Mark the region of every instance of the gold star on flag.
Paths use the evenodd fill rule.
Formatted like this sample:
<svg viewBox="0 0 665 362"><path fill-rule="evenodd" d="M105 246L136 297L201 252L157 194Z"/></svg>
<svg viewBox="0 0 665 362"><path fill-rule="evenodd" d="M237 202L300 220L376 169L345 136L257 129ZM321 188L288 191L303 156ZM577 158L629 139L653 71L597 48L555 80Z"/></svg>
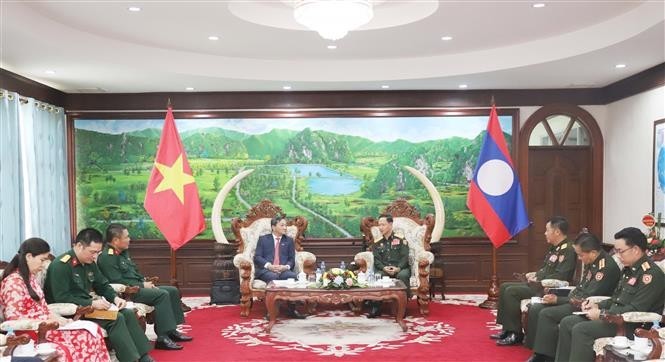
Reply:
<svg viewBox="0 0 665 362"><path fill-rule="evenodd" d="M193 176L184 172L183 167L183 159L181 153L171 167L156 162L155 166L163 176L163 179L155 189L154 193L156 193L167 190L172 190L183 205L184 205L184 186L196 182Z"/></svg>

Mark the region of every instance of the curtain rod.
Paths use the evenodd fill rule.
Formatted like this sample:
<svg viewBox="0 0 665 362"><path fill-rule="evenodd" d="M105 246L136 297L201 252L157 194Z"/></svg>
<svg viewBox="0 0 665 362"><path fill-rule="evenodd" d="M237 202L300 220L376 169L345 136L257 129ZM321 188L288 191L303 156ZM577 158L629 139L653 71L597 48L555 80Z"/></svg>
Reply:
<svg viewBox="0 0 665 362"><path fill-rule="evenodd" d="M60 112L60 108L44 102L34 100L34 105L38 108L51 112L58 113ZM14 95L9 93L9 91L0 88L0 99L6 97L10 100L14 100ZM30 98L24 97L19 95L18 97L20 104L27 104L30 102Z"/></svg>

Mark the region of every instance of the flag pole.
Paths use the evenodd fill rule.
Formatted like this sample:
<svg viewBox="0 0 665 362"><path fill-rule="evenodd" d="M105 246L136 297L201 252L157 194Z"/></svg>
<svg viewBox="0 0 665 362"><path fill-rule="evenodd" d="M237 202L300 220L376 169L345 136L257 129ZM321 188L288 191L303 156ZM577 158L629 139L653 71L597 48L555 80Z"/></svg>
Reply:
<svg viewBox="0 0 665 362"><path fill-rule="evenodd" d="M487 299L478 306L486 309L497 309L498 305L499 287L499 281L497 275L497 260L496 249L492 244L492 274L490 280Z"/></svg>

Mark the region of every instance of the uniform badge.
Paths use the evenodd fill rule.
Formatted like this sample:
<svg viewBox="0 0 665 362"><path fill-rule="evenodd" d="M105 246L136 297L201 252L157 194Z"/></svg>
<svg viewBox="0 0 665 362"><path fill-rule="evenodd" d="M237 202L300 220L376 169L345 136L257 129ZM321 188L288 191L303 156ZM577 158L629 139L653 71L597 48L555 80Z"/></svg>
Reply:
<svg viewBox="0 0 665 362"><path fill-rule="evenodd" d="M591 271L590 270L587 274L586 279L589 280L591 279L592 275Z"/></svg>
<svg viewBox="0 0 665 362"><path fill-rule="evenodd" d="M648 262L644 262L641 266L641 267L643 270L644 271L648 270L651 267Z"/></svg>
<svg viewBox="0 0 665 362"><path fill-rule="evenodd" d="M561 245L560 249L562 250L567 248L568 244L565 244Z"/></svg>
<svg viewBox="0 0 665 362"><path fill-rule="evenodd" d="M557 258L557 256L553 254L553 255L550 256L549 261L552 262L556 262Z"/></svg>
<svg viewBox="0 0 665 362"><path fill-rule="evenodd" d="M400 244L400 240L396 238L392 240L391 245L398 245Z"/></svg>
<svg viewBox="0 0 665 362"><path fill-rule="evenodd" d="M632 277L632 279L631 277L627 283L628 284L632 286L634 286L637 280L635 277Z"/></svg>
<svg viewBox="0 0 665 362"><path fill-rule="evenodd" d="M77 266L79 263L77 259L75 258L71 260L71 263L73 267Z"/></svg>
<svg viewBox="0 0 665 362"><path fill-rule="evenodd" d="M565 260L565 255L560 255L558 259L559 259L559 263L563 262L564 258Z"/></svg>
<svg viewBox="0 0 665 362"><path fill-rule="evenodd" d="M644 274L642 278L643 283L645 284L649 284L652 280L652 276L649 274Z"/></svg>
<svg viewBox="0 0 665 362"><path fill-rule="evenodd" d="M114 250L113 248L109 248L108 251L108 255L114 255Z"/></svg>
<svg viewBox="0 0 665 362"><path fill-rule="evenodd" d="M601 281L603 279L604 275L602 272L597 272L595 276L595 278L597 281Z"/></svg>
<svg viewBox="0 0 665 362"><path fill-rule="evenodd" d="M603 269L605 266L605 259L601 259L599 262L599 269Z"/></svg>

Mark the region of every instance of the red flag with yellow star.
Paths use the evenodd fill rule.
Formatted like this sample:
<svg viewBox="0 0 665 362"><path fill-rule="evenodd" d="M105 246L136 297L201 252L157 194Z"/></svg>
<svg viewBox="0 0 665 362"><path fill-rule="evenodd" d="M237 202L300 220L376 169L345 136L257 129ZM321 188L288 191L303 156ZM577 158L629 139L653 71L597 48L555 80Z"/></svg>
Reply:
<svg viewBox="0 0 665 362"><path fill-rule="evenodd" d="M197 187L175 124L171 108L169 105L167 112L163 129L155 160L146 191L144 206L174 251L178 249L205 229L205 223Z"/></svg>

